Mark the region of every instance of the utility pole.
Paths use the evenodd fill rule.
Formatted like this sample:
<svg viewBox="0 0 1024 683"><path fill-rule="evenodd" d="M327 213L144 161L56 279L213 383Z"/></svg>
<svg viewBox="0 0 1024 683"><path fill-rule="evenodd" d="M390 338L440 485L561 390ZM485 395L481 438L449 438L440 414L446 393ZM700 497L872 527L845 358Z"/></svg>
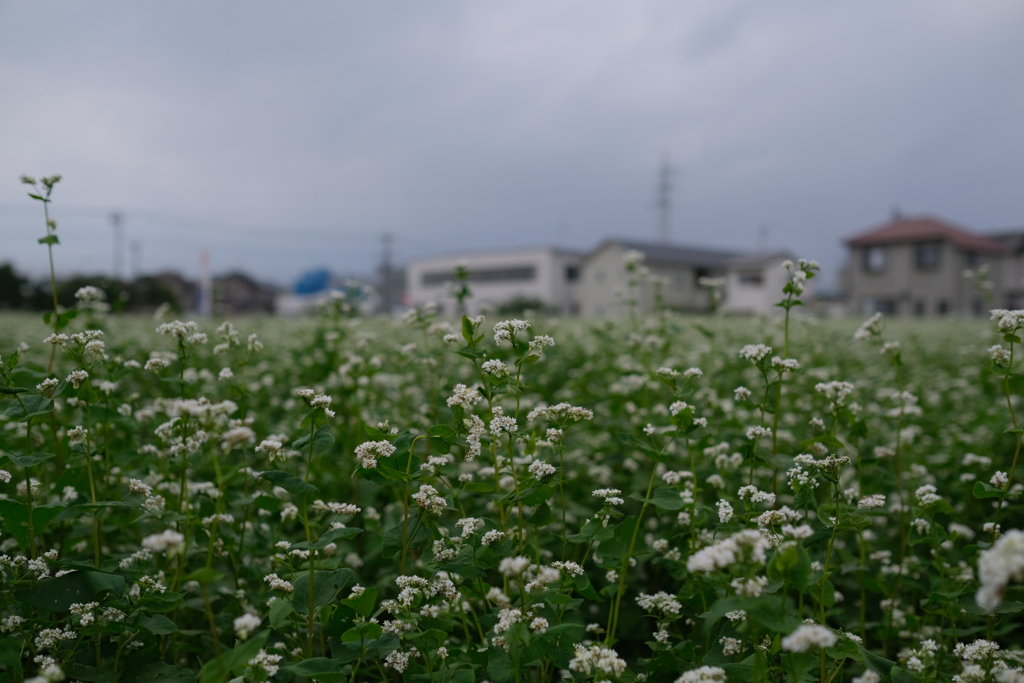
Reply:
<svg viewBox="0 0 1024 683"><path fill-rule="evenodd" d="M141 273L142 245L140 241L133 241L130 243L131 261L131 272L133 280L139 279Z"/></svg>
<svg viewBox="0 0 1024 683"><path fill-rule="evenodd" d="M110 214L110 219L113 230L113 280L124 280L123 263L123 244L124 240L123 221L123 216L119 211L115 211Z"/></svg>
<svg viewBox="0 0 1024 683"><path fill-rule="evenodd" d="M380 303L379 312L389 316L392 311L392 286L393 282L392 265L392 257L393 235L388 232L382 233L382 258L378 275L379 281L378 285L381 299Z"/></svg>
<svg viewBox="0 0 1024 683"><path fill-rule="evenodd" d="M656 201L658 210L658 231L659 241L667 245L671 239L671 215L672 189L672 177L676 174L669 157L666 153L658 174L657 197Z"/></svg>

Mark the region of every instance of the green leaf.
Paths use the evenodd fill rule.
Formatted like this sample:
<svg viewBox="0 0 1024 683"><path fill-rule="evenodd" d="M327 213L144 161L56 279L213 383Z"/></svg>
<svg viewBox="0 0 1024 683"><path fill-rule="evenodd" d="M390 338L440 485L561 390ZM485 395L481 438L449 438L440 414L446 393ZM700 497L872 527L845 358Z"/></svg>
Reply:
<svg viewBox="0 0 1024 683"><path fill-rule="evenodd" d="M340 602L354 610L359 616L368 617L373 613L375 607L379 589L375 587L366 588L359 597L342 599Z"/></svg>
<svg viewBox="0 0 1024 683"><path fill-rule="evenodd" d="M791 545L781 552L777 553L768 561L768 575L770 579L784 582L802 592L806 589L811 572L811 561L807 550L801 545Z"/></svg>
<svg viewBox="0 0 1024 683"><path fill-rule="evenodd" d="M577 592L584 597L589 600L600 602L601 598L592 585L587 574L583 573L574 578L574 585Z"/></svg>
<svg viewBox="0 0 1024 683"><path fill-rule="evenodd" d="M513 683L515 676L515 672L513 663L510 655L500 648L492 648L489 652L487 667L487 672L490 678L496 683Z"/></svg>
<svg viewBox="0 0 1024 683"><path fill-rule="evenodd" d="M240 671L246 667L249 660L256 656L267 640L270 634L269 628L253 636L248 640L237 645L233 649L223 653L218 657L208 662L202 669L200 676L200 683L225 683L232 672Z"/></svg>
<svg viewBox="0 0 1024 683"><path fill-rule="evenodd" d="M271 604L269 613L270 625L275 629L280 629L285 623L288 617L295 611L291 601L279 598Z"/></svg>
<svg viewBox="0 0 1024 683"><path fill-rule="evenodd" d="M10 499L0 499L0 515L8 532L18 541L19 545L23 550L28 548L30 544L28 524L29 509L27 505ZM54 505L34 506L32 512L34 532L37 536L43 532L47 525L65 509L64 503Z"/></svg>
<svg viewBox="0 0 1024 683"><path fill-rule="evenodd" d="M549 505L545 502L537 508L528 518L528 522L538 527L546 526L556 521L556 519Z"/></svg>
<svg viewBox="0 0 1024 683"><path fill-rule="evenodd" d="M976 481L973 488L973 496L979 499L998 498L1002 498L1006 496L1006 492L1001 489L997 489L986 483L980 481Z"/></svg>
<svg viewBox="0 0 1024 683"><path fill-rule="evenodd" d="M891 677L890 673L892 669L897 663L886 659L858 645L859 650L866 666L880 675L882 679L883 683L891 683Z"/></svg>
<svg viewBox="0 0 1024 683"><path fill-rule="evenodd" d="M319 455L329 450L336 440L330 432L330 428L324 424L317 431L313 439L313 455Z"/></svg>
<svg viewBox="0 0 1024 683"><path fill-rule="evenodd" d="M40 244L56 245L60 243L57 234L51 234L41 238L38 238L37 242ZM36 198L42 200L42 198L31 195L31 197ZM85 680L90 680L88 679L82 679Z"/></svg>
<svg viewBox="0 0 1024 683"><path fill-rule="evenodd" d="M119 675L117 671L106 669L102 669L78 663L70 663L66 669L66 674L71 678L92 683L113 683L119 679Z"/></svg>
<svg viewBox="0 0 1024 683"><path fill-rule="evenodd" d="M354 527L345 527L337 529L333 529L325 533L316 542L305 542L295 543L290 546L291 550L301 549L302 550L321 550L331 543L339 539L346 539L353 538L362 533L362 529Z"/></svg>
<svg viewBox="0 0 1024 683"><path fill-rule="evenodd" d="M33 417L46 414L53 410L53 403L52 399L39 395L28 395L21 399L21 403L15 402L9 405L5 411L5 415L15 421L19 422L26 421Z"/></svg>
<svg viewBox="0 0 1024 683"><path fill-rule="evenodd" d="M21 681L24 677L24 670L21 660L21 650L25 646L24 641L12 635L4 638L0 640L0 664L5 665L10 677L13 673L12 681Z"/></svg>
<svg viewBox="0 0 1024 683"><path fill-rule="evenodd" d="M165 616L157 614L158 615L142 616L138 619L138 624L155 635L164 635L177 632L178 628L176 624Z"/></svg>
<svg viewBox="0 0 1024 683"><path fill-rule="evenodd" d="M313 608L317 610L334 602L340 591L355 583L356 577L352 569L345 568L332 571L323 570L314 572L313 598ZM292 606L299 615L308 615L309 597L309 572L304 572L293 581L294 591L292 599Z"/></svg>
<svg viewBox="0 0 1024 683"><path fill-rule="evenodd" d="M374 440L382 440L389 441L389 436L382 431L373 426L364 423L364 429L370 438ZM307 440L308 443L308 437Z"/></svg>
<svg viewBox="0 0 1024 683"><path fill-rule="evenodd" d="M315 657L281 667L281 670L289 672L299 677L318 679L321 674L338 673L341 671L341 663L334 659L322 657Z"/></svg>
<svg viewBox="0 0 1024 683"><path fill-rule="evenodd" d="M91 571L77 571L51 579L42 579L33 587L15 594L18 600L45 611L58 612L66 612L72 604L92 602L109 591L120 597L124 594L125 582L124 578L117 575Z"/></svg>
<svg viewBox="0 0 1024 683"><path fill-rule="evenodd" d="M386 531L382 543L381 550L383 557L390 559L399 555L402 551L403 537L403 524L399 523ZM418 513L410 515L408 523L408 536L407 544L409 549L417 548L431 539L430 531L421 524L417 524Z"/></svg>
<svg viewBox="0 0 1024 683"><path fill-rule="evenodd" d="M260 473L259 477L267 480L276 485L281 487L290 492L299 495L315 495L320 492L317 487L304 481L301 479L283 471L270 470Z"/></svg>
<svg viewBox="0 0 1024 683"><path fill-rule="evenodd" d="M138 675L137 683L196 683L196 678L195 673L189 669L180 666L176 666L161 662L155 662L142 668Z"/></svg>
<svg viewBox="0 0 1024 683"><path fill-rule="evenodd" d="M0 386L0 394L9 395L14 395L27 392L28 390L27 388L19 387L14 387Z"/></svg>
<svg viewBox="0 0 1024 683"><path fill-rule="evenodd" d="M52 453L39 452L29 455L24 455L9 453L5 455L16 465L23 467L33 467L56 456Z"/></svg>
<svg viewBox="0 0 1024 683"><path fill-rule="evenodd" d="M424 674L417 674L412 676L413 683L474 683L477 679L472 668L460 668L440 671L435 671L432 675Z"/></svg>
<svg viewBox="0 0 1024 683"><path fill-rule="evenodd" d="M630 497L634 499L647 502L654 505L660 509L672 510L673 511L682 509L685 503L677 490L662 486L655 489L652 498L646 499L638 494L632 494Z"/></svg>

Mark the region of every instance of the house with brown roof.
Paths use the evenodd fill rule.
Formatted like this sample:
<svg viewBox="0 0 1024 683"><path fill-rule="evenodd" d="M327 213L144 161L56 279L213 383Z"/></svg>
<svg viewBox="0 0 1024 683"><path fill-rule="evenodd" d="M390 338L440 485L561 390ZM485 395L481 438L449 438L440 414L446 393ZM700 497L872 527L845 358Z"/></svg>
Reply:
<svg viewBox="0 0 1024 683"><path fill-rule="evenodd" d="M889 315L918 316L942 316L946 315L983 316L990 306L976 286L977 280L964 277L964 272L987 265L993 286L993 306L1003 307L1007 292L1004 273L1011 250L1003 241L979 235L934 217L906 217L896 214L890 222L854 236L846 241L850 251L850 260L843 275L843 284L851 312L866 314L880 312Z"/></svg>

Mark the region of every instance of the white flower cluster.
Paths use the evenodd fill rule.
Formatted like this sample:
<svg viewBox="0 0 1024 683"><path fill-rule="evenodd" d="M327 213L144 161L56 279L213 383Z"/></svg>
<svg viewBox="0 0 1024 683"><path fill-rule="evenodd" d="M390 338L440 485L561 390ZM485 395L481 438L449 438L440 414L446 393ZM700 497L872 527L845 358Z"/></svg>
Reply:
<svg viewBox="0 0 1024 683"><path fill-rule="evenodd" d="M745 346L740 350L739 355L744 358L756 364L760 362L772 352L772 348L763 344L750 344Z"/></svg>
<svg viewBox="0 0 1024 683"><path fill-rule="evenodd" d="M500 405L493 408L493 416L490 425L490 431L493 436L499 436L503 433L512 433L518 431L518 426L515 418L504 415L504 410Z"/></svg>
<svg viewBox="0 0 1024 683"><path fill-rule="evenodd" d="M839 640L832 630L824 626L813 624L804 624L782 639L781 644L784 651L802 653L814 649L829 648Z"/></svg>
<svg viewBox="0 0 1024 683"><path fill-rule="evenodd" d="M915 496L920 506L926 507L942 500L941 496L937 495L935 485L927 484L916 489Z"/></svg>
<svg viewBox="0 0 1024 683"><path fill-rule="evenodd" d="M480 368L487 374L499 378L509 377L510 371L507 365L500 360L493 359L483 362Z"/></svg>
<svg viewBox="0 0 1024 683"><path fill-rule="evenodd" d="M172 529L168 529L160 533L148 536L142 540L141 544L143 548L156 552L164 553L168 555L181 554L184 550L184 535Z"/></svg>
<svg viewBox="0 0 1024 683"><path fill-rule="evenodd" d="M863 323L854 334L854 339L859 341L877 337L881 335L883 323L883 317L881 313L877 312L870 318Z"/></svg>
<svg viewBox="0 0 1024 683"><path fill-rule="evenodd" d="M182 322L177 320L162 324L156 328L156 333L169 336L180 341L191 345L204 344L208 342L207 334L198 332L198 325L195 321Z"/></svg>
<svg viewBox="0 0 1024 683"><path fill-rule="evenodd" d="M423 508L426 513L433 514L440 514L447 506L445 499L439 495L438 491L433 487L426 484L422 484L418 492L412 495L412 498L416 504Z"/></svg>
<svg viewBox="0 0 1024 683"><path fill-rule="evenodd" d="M530 323L527 321L515 319L498 322L494 327L494 341L499 344L505 341L512 341L517 334L526 330L530 327Z"/></svg>
<svg viewBox="0 0 1024 683"><path fill-rule="evenodd" d="M858 501L858 507L865 509L876 509L884 506L886 498L884 494L873 494Z"/></svg>
<svg viewBox="0 0 1024 683"><path fill-rule="evenodd" d="M465 458L465 462L472 462L481 454L481 437L486 434L486 426L482 419L475 415L470 415L464 421L466 424L468 432L466 437L467 447Z"/></svg>
<svg viewBox="0 0 1024 683"><path fill-rule="evenodd" d="M466 410L470 409L482 400L482 397L478 390L469 388L464 384L459 383L454 386L452 395L447 400L447 405L450 407L458 406Z"/></svg>
<svg viewBox="0 0 1024 683"><path fill-rule="evenodd" d="M673 596L664 592L659 592L652 595L641 593L636 599L637 604L649 613L659 612L665 615L679 615L683 605Z"/></svg>
<svg viewBox="0 0 1024 683"><path fill-rule="evenodd" d="M567 419L571 419L574 421L593 419L593 412L589 409L583 407L573 406L571 404L563 402L549 407L539 407L532 410L527 417L528 421L534 421L539 418L543 418L552 421L559 421Z"/></svg>
<svg viewBox="0 0 1024 683"><path fill-rule="evenodd" d="M844 405L846 398L853 393L855 387L852 383L843 381L832 381L828 382L822 382L815 385L815 390L831 402L830 411L834 412L835 410Z"/></svg>
<svg viewBox="0 0 1024 683"><path fill-rule="evenodd" d="M979 606L988 611L996 609L1002 601L1005 592L1010 583L1024 581L1024 530L1009 530L990 547L981 553L978 560L978 577L981 584L976 595L976 601Z"/></svg>
<svg viewBox="0 0 1024 683"><path fill-rule="evenodd" d="M541 460L537 460L530 464L528 470L532 475L538 479L547 476L555 474L557 470L555 467Z"/></svg>
<svg viewBox="0 0 1024 683"><path fill-rule="evenodd" d="M767 505L774 505L776 498L776 494L762 491L751 485L742 486L738 491L738 496L741 500L745 500L749 499L752 503L763 503Z"/></svg>
<svg viewBox="0 0 1024 683"><path fill-rule="evenodd" d="M277 673L279 669L279 664L282 659L282 655L268 654L264 649L260 649L257 655L248 661L249 666L260 669L265 672L265 676L257 678L272 679Z"/></svg>
<svg viewBox="0 0 1024 683"><path fill-rule="evenodd" d="M684 672L680 677L676 679L675 683L725 683L727 679L725 670L719 667L706 665Z"/></svg>
<svg viewBox="0 0 1024 683"><path fill-rule="evenodd" d="M692 572L711 572L717 569L723 569L738 563L749 563L763 565L766 560L766 552L770 545L769 540L757 530L745 529L735 534L714 544L704 548L690 556L687 561L687 569Z"/></svg>
<svg viewBox="0 0 1024 683"><path fill-rule="evenodd" d="M610 488L592 490L592 495L604 499L604 503L607 505L621 505L624 503L624 499L620 497L621 491L622 490Z"/></svg>
<svg viewBox="0 0 1024 683"><path fill-rule="evenodd" d="M1024 326L1024 310L991 309L991 320L996 320L998 330L1004 334L1013 332Z"/></svg>
<svg viewBox="0 0 1024 683"><path fill-rule="evenodd" d="M294 585L290 582L279 578L276 573L265 575L264 580L272 590L281 590L287 593L290 593L294 591Z"/></svg>
<svg viewBox="0 0 1024 683"><path fill-rule="evenodd" d="M589 676L596 673L595 680L605 680L601 675L620 676L625 670L627 665L625 660L621 659L613 649L592 645L588 647L580 644L575 644L575 654L569 665L569 670L581 672Z"/></svg>
<svg viewBox="0 0 1024 683"><path fill-rule="evenodd" d="M233 626L236 636L241 640L246 640L262 623L260 617L255 614L248 612L234 619Z"/></svg>
<svg viewBox="0 0 1024 683"><path fill-rule="evenodd" d="M371 441L365 442L356 447L355 452L356 458L362 468L367 469L374 469L377 465L378 458L389 457L395 453L396 447L388 441L382 440L380 441Z"/></svg>

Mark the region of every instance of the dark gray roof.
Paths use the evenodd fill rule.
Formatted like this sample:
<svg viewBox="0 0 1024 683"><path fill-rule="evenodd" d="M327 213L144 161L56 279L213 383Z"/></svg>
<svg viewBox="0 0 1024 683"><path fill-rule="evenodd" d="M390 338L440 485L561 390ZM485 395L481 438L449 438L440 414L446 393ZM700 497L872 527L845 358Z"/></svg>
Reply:
<svg viewBox="0 0 1024 683"><path fill-rule="evenodd" d="M679 246L655 242L643 242L625 239L607 239L592 252L596 253L608 245L617 245L626 249L639 251L644 255L646 265L675 265L713 267L725 268L730 260L741 255L739 252L708 248Z"/></svg>
<svg viewBox="0 0 1024 683"><path fill-rule="evenodd" d="M1001 243L1015 253L1024 251L1024 229L1009 229L987 234L985 236Z"/></svg>
<svg viewBox="0 0 1024 683"><path fill-rule="evenodd" d="M765 252L741 254L729 260L728 266L736 268L753 268L768 265L774 265L788 259L796 261L795 255L788 251L781 250L774 252Z"/></svg>

